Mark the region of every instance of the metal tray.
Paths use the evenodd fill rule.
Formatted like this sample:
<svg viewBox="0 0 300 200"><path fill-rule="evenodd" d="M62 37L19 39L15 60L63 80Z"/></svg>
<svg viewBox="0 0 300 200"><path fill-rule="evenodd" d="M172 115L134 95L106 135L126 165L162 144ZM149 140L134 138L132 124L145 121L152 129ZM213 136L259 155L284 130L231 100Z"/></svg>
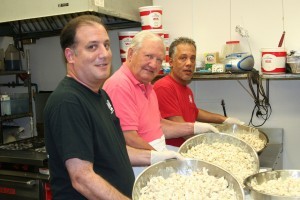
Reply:
<svg viewBox="0 0 300 200"><path fill-rule="evenodd" d="M171 159L152 165L147 168L139 175L135 181L133 189L132 198L134 200L138 200L140 197L140 192L142 188L146 186L148 181L153 177L162 176L165 178L169 177L173 173L178 173L183 175L187 175L194 171L200 170L204 168L208 169L208 174L217 177L223 177L227 180L229 184L229 188L233 188L236 194L236 200L244 200L244 191L242 187L236 179L228 172L221 168L217 166L203 161L191 159L187 159L183 161L175 160L176 159Z"/></svg>

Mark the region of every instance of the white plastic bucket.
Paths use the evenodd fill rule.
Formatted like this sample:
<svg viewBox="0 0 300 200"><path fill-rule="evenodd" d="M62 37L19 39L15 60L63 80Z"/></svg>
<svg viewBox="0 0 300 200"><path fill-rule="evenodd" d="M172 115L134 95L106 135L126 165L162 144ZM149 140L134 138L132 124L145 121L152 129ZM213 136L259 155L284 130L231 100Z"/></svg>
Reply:
<svg viewBox="0 0 300 200"><path fill-rule="evenodd" d="M164 31L164 42L166 49L166 56L165 61L168 62L169 62L169 44L170 46L169 41L169 32L168 31Z"/></svg>
<svg viewBox="0 0 300 200"><path fill-rule="evenodd" d="M143 7L140 7L139 10L140 15L141 19L142 30L157 29L162 29L162 7L160 6L147 6Z"/></svg>
<svg viewBox="0 0 300 200"><path fill-rule="evenodd" d="M128 54L120 54L122 64L123 63L126 61L126 55Z"/></svg>
<svg viewBox="0 0 300 200"><path fill-rule="evenodd" d="M160 36L163 40L164 42L164 30L162 29L150 29L152 30L148 30Z"/></svg>
<svg viewBox="0 0 300 200"><path fill-rule="evenodd" d="M127 50L129 47L131 43L132 39L138 32L139 31L121 31L123 32L118 32L119 41L120 51L121 54L126 54Z"/></svg>
<svg viewBox="0 0 300 200"><path fill-rule="evenodd" d="M262 73L267 74L280 74L285 73L286 69L285 65L286 63L286 59L287 53L285 49L283 48L265 48L261 50L262 54L261 63L261 69Z"/></svg>

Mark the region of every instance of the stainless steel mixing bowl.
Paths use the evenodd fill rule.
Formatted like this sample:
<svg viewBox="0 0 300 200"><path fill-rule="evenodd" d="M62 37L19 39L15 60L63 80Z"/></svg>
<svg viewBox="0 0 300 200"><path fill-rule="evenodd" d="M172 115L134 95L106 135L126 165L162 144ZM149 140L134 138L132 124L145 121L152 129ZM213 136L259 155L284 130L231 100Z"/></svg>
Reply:
<svg viewBox="0 0 300 200"><path fill-rule="evenodd" d="M276 180L279 178L285 179L289 177L294 177L292 178L300 179L300 170L275 170L273 171L268 171L259 173L252 175L245 179L244 184L246 188L250 190L250 194L253 200L300 200L300 196L280 196L260 191L254 189L252 183L254 181L258 183L259 185L268 181L272 180Z"/></svg>
<svg viewBox="0 0 300 200"><path fill-rule="evenodd" d="M267 145L269 141L268 137L264 132L257 129L256 128L244 125L232 124L223 124L219 125L216 125L216 127L220 132L224 133L231 134L234 136L235 136L238 134L258 134L259 139L261 139L262 140L264 144L262 148L258 149L256 149L257 153L261 153L263 150Z"/></svg>
<svg viewBox="0 0 300 200"><path fill-rule="evenodd" d="M223 177L227 180L229 184L229 188L231 188L235 190L237 200L244 200L244 191L242 187L234 177L229 173L223 169L217 166L203 161L191 159L187 159L183 161L171 159L152 165L147 168L139 175L135 181L133 189L132 198L134 200L138 200L141 194L140 192L143 187L145 187L151 178L159 176L163 176L165 178L169 177L171 173L176 173L184 175L188 175L192 172L201 170L204 168L208 169L208 174L217 177Z"/></svg>
<svg viewBox="0 0 300 200"><path fill-rule="evenodd" d="M255 170L254 168L252 174L255 174L259 172L259 165L260 167L258 156L255 150L249 145L245 142L240 139L229 134L221 133L203 133L205 134L200 134L193 137L185 141L181 146L178 151L180 153L186 153L193 147L198 145L202 143L211 144L218 142L219 143L228 143L235 146L239 147L244 151L250 154L251 158L252 156L254 160ZM219 166L221 167L228 171L230 171L224 166Z"/></svg>

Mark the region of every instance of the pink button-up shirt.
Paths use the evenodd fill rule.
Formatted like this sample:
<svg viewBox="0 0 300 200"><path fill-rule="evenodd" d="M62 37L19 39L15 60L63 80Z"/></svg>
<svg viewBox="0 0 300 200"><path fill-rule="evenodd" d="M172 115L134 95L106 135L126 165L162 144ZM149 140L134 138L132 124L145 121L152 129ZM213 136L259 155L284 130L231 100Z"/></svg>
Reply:
<svg viewBox="0 0 300 200"><path fill-rule="evenodd" d="M163 135L160 122L161 118L156 95L153 89L153 87L150 83L146 85L141 83L136 79L128 68L124 63L117 72L116 72L104 83L103 89L107 92L113 103L115 110L117 116L119 117L121 126L123 131L135 130L145 141L150 142L157 139L161 138Z"/></svg>

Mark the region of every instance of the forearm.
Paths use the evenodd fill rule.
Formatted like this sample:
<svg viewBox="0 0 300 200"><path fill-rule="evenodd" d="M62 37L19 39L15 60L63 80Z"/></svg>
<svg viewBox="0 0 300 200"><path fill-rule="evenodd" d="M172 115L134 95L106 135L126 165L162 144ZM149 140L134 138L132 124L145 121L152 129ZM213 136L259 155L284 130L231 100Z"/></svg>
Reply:
<svg viewBox="0 0 300 200"><path fill-rule="evenodd" d="M216 123L220 124L224 122L227 117L224 116L219 114L213 113L200 109L199 110L197 118L197 121L209 123Z"/></svg>
<svg viewBox="0 0 300 200"><path fill-rule="evenodd" d="M149 143L139 136L137 132L135 131L123 131L125 139L127 145L137 149L154 150L154 149Z"/></svg>
<svg viewBox="0 0 300 200"><path fill-rule="evenodd" d="M130 161L133 166L147 166L151 164L150 162L151 158L151 151L149 150L136 149L131 147L127 145L128 146L126 146Z"/></svg>
<svg viewBox="0 0 300 200"><path fill-rule="evenodd" d="M88 199L106 199L108 200L113 199L117 200L130 199L121 193L100 176L93 171L93 168L92 163L78 159L74 158L75 159L70 159L66 161L66 166L68 170L72 182L72 186L80 193ZM101 188L100 190L98 189Z"/></svg>
<svg viewBox="0 0 300 200"><path fill-rule="evenodd" d="M173 138L183 137L191 135L195 134L194 133L194 123L182 122L176 122L164 119L162 119L161 122L162 127L164 135L165 135L166 139Z"/></svg>

